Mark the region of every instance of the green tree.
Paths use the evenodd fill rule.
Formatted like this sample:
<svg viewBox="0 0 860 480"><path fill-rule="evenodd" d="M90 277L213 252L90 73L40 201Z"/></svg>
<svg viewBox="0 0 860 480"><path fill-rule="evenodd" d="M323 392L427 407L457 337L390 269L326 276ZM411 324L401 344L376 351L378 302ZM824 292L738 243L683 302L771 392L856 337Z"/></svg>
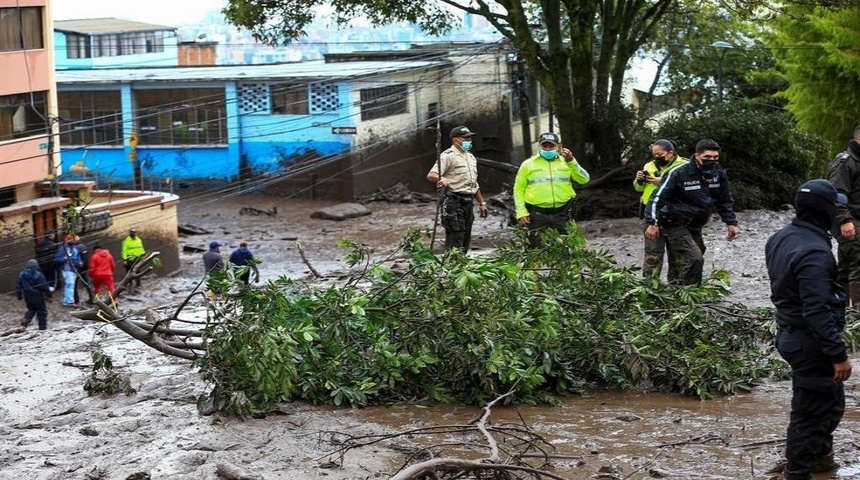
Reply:
<svg viewBox="0 0 860 480"><path fill-rule="evenodd" d="M764 103L781 106L772 96L786 87L779 78L774 79L775 58L762 40L767 24L761 17L724 11L719 5L703 3L692 9L680 9L666 16L664 24L643 47L643 51L658 65L654 88L646 98L646 108L641 112L643 121L654 113L648 109L648 102L659 84L665 93L661 103L678 109L690 106L705 107L718 102L717 82L721 54L725 101L754 98ZM733 47L725 51L711 46L716 41L724 41Z"/></svg>
<svg viewBox="0 0 860 480"><path fill-rule="evenodd" d="M828 9L823 7L794 5L788 9L788 14L775 21L775 29L770 44L789 84L783 95L788 101L787 108L796 116L799 128L822 135L830 144L831 150L841 149L859 120L860 99L860 31L856 25L860 17L860 6L844 7L840 9Z"/></svg>
<svg viewBox="0 0 860 480"><path fill-rule="evenodd" d="M405 21L412 22L431 34L441 34L458 25L460 15L468 13L486 18L518 51L532 75L547 90L563 136L580 156L592 150L596 155L588 161L595 166L618 165L623 148L622 123L628 117L621 98L625 70L630 59L656 29L660 28L665 15L679 4L679 0L656 0L645 2L638 0L506 0L477 2L406 0L383 2L372 0L335 0L330 2L335 22L342 26L355 18L366 18L376 26ZM303 35L303 29L315 18L318 7L325 2L310 0L230 0L223 13L231 23L249 30L259 39L273 43L287 42Z"/></svg>
<svg viewBox="0 0 860 480"><path fill-rule="evenodd" d="M691 109L662 123L657 133L657 137L673 139L678 145L678 151L685 156L691 155L697 142L702 138L715 138L722 148L721 161L728 171L732 182L732 189L738 209L776 209L785 204L791 204L797 187L808 179L825 176L828 158L826 145L820 136L796 129L796 121L790 113L765 106L753 100L725 103L706 109Z"/></svg>

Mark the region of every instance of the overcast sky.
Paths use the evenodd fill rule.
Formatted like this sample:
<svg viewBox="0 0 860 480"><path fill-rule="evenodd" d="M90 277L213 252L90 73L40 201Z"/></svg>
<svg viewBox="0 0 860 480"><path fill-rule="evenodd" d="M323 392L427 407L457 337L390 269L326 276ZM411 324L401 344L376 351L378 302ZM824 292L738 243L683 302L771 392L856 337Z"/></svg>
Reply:
<svg viewBox="0 0 860 480"><path fill-rule="evenodd" d="M138 0L134 1L120 0L53 0L53 12L55 20L60 20L90 18L111 17L170 26L195 22L201 20L207 12L214 9L219 10L226 5L227 0Z"/></svg>

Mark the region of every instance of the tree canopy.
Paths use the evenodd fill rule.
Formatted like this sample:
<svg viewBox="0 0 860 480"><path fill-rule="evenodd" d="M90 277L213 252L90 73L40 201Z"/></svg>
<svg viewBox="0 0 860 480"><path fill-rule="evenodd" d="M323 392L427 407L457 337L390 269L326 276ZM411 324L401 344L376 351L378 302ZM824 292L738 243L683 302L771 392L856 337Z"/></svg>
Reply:
<svg viewBox="0 0 860 480"><path fill-rule="evenodd" d="M531 74L546 89L566 144L571 145L580 157L590 157L591 166L618 165L623 147L621 123L627 118L621 99L624 75L629 60L661 23L665 15L679 4L679 0L657 0L646 2L639 0L547 0L539 2L524 0L481 1L476 2L407 0L380 2L373 0L335 0L330 2L335 22L342 25L355 18L366 18L376 26L405 21L416 24L429 33L442 33L459 24L461 15L468 13L486 18L516 49ZM324 2L303 0L230 0L223 13L231 23L249 30L259 39L273 43L283 43L299 37Z"/></svg>
<svg viewBox="0 0 860 480"><path fill-rule="evenodd" d="M782 95L788 100L787 108L794 114L800 127L807 131L818 133L830 142L833 149L842 148L851 135L854 127L860 120L860 96L860 31L857 27L857 21L860 17L860 5L837 10L816 6L793 5L776 23L771 45L789 85Z"/></svg>

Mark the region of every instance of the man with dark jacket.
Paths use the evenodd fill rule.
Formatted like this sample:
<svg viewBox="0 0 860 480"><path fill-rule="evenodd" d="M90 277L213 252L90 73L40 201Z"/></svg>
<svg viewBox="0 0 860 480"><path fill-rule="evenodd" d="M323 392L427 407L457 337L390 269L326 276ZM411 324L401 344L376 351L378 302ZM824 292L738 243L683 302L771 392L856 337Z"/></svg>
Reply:
<svg viewBox="0 0 860 480"><path fill-rule="evenodd" d="M236 267L239 272L238 277L247 286L249 283L251 272L253 271L255 275L255 281L259 282L259 272L256 267L256 263L254 255L249 249L247 243L243 241L237 249L232 252L229 258L229 262Z"/></svg>
<svg viewBox="0 0 860 480"><path fill-rule="evenodd" d="M26 328L31 322L34 316L37 318L39 330L46 330L47 326L47 312L46 297L51 291L44 275L39 268L39 263L35 259L31 259L26 262L24 270L19 274L16 286L17 299L25 301L27 309L22 322L22 326Z"/></svg>
<svg viewBox="0 0 860 480"><path fill-rule="evenodd" d="M837 252L839 281L847 291L851 303L855 309L860 309L860 235L857 235L857 230L860 225L860 124L854 128L853 138L848 144L847 150L838 154L831 164L828 175L828 179L836 189L847 196L847 204L838 206L835 224L832 228L832 233L838 244Z"/></svg>
<svg viewBox="0 0 860 480"><path fill-rule="evenodd" d="M731 241L737 236L738 230L727 173L719 163L720 147L713 139L703 139L697 143L695 155L688 163L677 167L665 174L659 186L650 199L646 211L646 239L653 240L662 234L666 240L670 261L669 270L677 271L677 283L687 285L701 283L706 248L702 236L702 228L709 220L712 211L716 209L723 222L727 224L727 239Z"/></svg>
<svg viewBox="0 0 860 480"><path fill-rule="evenodd" d="M833 461L833 432L839 424L845 409L843 381L850 377L852 368L841 334L844 327L845 293L836 281L837 269L828 232L837 214L837 204L845 204L847 199L826 180L818 179L802 184L795 197L796 216L791 223L773 235L765 246L765 258L771 285L771 299L776 308L777 335L776 344L779 353L791 366L793 391L789 425L787 430L785 478L789 480L812 480L812 474L834 470L838 467Z"/></svg>
<svg viewBox="0 0 860 480"><path fill-rule="evenodd" d="M223 258L220 252L220 243L216 241L212 241L209 245L209 250L204 253L202 258L204 265L204 274L208 274L215 269L221 269L224 267Z"/></svg>

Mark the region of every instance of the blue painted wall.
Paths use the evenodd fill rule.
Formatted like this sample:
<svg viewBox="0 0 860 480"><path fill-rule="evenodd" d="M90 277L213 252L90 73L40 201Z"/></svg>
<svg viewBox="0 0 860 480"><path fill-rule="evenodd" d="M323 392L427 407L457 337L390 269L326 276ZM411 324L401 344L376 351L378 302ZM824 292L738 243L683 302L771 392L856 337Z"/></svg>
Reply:
<svg viewBox="0 0 860 480"><path fill-rule="evenodd" d="M245 158L251 175L279 172L302 159L348 154L353 147L355 135L333 134L334 127L356 126L354 107L349 104L350 84L339 84L339 106L337 110L320 114L298 115L273 115L266 113L239 114L236 82L224 81L228 144L213 146L138 146L136 150L144 178L144 188L148 187L148 179L169 179L173 183L200 181L209 182L230 182L239 178L241 164ZM60 146L64 180L78 178L84 176L71 172L71 166L80 161L88 169L87 178L97 177L101 183L132 184L134 176L133 164L130 160L132 149L128 136L135 128L133 108L133 92L131 84L118 82L112 85L99 85L100 89L120 88L123 114L124 145L115 147ZM60 91L74 91L97 87L64 85ZM182 87L196 88L196 83L183 82ZM170 88L162 83L159 88Z"/></svg>
<svg viewBox="0 0 860 480"><path fill-rule="evenodd" d="M151 53L105 57L69 59L67 51L66 34L62 32L54 32L55 54L55 68L59 70L74 69L115 68L142 67L177 66L178 60L177 40L175 36L164 38L164 51Z"/></svg>

